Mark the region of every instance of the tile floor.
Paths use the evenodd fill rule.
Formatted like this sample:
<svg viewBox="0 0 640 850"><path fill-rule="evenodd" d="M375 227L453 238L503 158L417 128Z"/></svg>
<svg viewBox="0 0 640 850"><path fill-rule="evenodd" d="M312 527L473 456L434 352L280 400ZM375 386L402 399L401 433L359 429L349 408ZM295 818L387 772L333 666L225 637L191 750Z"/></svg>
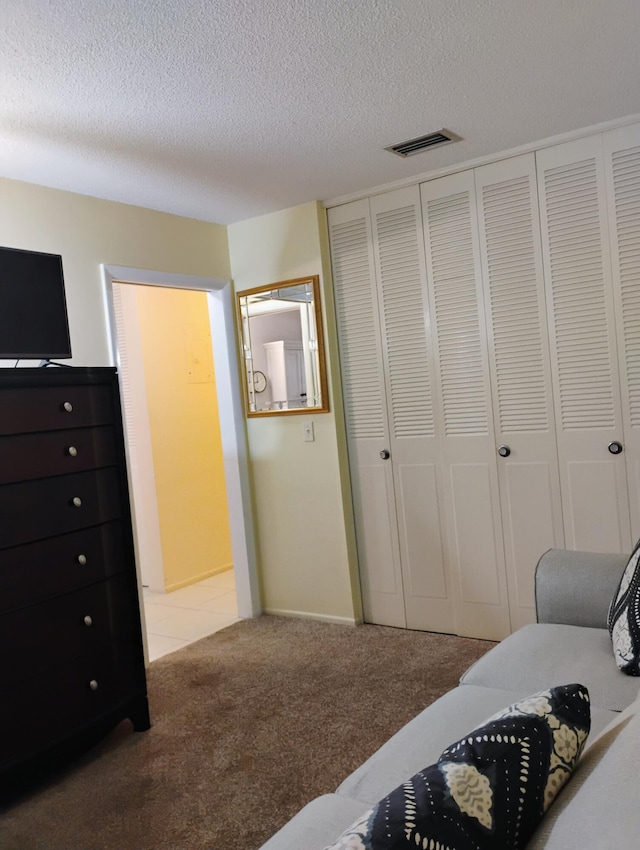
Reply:
<svg viewBox="0 0 640 850"><path fill-rule="evenodd" d="M230 570L169 593L156 593L144 588L143 593L149 655L149 660L152 661L230 625L238 620L234 573Z"/></svg>

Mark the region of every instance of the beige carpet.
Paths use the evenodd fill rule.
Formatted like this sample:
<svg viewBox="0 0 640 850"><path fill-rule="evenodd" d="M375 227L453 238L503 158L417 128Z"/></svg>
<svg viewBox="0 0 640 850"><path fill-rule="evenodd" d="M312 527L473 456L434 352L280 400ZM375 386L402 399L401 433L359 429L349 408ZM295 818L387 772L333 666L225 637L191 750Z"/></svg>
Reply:
<svg viewBox="0 0 640 850"><path fill-rule="evenodd" d="M148 732L135 734L127 721L63 773L0 809L0 850L255 850L313 796L332 791L346 776L410 718L456 684L461 673L493 645L484 641L366 625L359 628L265 616L239 623L153 663L147 675L153 727Z"/></svg>

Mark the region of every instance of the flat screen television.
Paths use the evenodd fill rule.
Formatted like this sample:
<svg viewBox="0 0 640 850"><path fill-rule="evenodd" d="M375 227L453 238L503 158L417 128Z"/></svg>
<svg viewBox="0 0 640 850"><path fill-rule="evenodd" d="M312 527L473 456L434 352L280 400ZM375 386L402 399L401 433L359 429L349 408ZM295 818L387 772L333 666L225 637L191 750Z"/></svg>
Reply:
<svg viewBox="0 0 640 850"><path fill-rule="evenodd" d="M71 357L71 350L61 255L0 247L0 359L66 359Z"/></svg>

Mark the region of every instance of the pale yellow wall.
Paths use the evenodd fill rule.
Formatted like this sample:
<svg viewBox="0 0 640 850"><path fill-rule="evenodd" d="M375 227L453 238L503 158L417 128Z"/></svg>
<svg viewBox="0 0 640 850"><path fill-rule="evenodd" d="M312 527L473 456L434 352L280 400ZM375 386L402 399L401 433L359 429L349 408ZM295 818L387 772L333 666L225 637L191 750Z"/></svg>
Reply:
<svg viewBox="0 0 640 850"><path fill-rule="evenodd" d="M250 463L255 502L258 549L264 608L269 611L316 616L351 622L361 619L349 491L341 489L346 459L333 307L329 277L325 212L317 202L231 225L228 229L232 273L236 291L313 274L320 275L323 298L323 318L328 349L328 372L331 413L259 418L248 420ZM316 442L303 442L303 422L313 420Z"/></svg>
<svg viewBox="0 0 640 850"><path fill-rule="evenodd" d="M260 577L266 608L352 621L361 617L345 454L333 312L330 295L325 212L314 203L226 227L34 185L0 178L0 243L8 246L63 254L74 365L108 365L110 360L99 263L221 278L231 278L230 255L237 289L318 273L324 290L323 307L328 354L331 413L313 416L317 441L305 444L302 439L303 415L249 421L250 467L253 482Z"/></svg>
<svg viewBox="0 0 640 850"><path fill-rule="evenodd" d="M0 245L62 254L73 354L72 365L109 365L107 329L99 267L101 263L229 279L230 274L226 227L76 194L0 178Z"/></svg>
<svg viewBox="0 0 640 850"><path fill-rule="evenodd" d="M231 544L208 309L206 293L147 286L135 286L146 386L166 589L173 590L232 566Z"/></svg>

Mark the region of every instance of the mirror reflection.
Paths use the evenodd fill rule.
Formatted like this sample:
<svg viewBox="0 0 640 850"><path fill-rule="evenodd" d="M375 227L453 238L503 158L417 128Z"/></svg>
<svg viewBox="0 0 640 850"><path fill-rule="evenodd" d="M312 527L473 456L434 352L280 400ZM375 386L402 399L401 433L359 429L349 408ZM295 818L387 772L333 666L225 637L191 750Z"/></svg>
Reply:
<svg viewBox="0 0 640 850"><path fill-rule="evenodd" d="M245 396L248 416L304 413L310 409L319 412L328 410L318 275L308 278L286 281L238 293L238 301L244 369Z"/></svg>

